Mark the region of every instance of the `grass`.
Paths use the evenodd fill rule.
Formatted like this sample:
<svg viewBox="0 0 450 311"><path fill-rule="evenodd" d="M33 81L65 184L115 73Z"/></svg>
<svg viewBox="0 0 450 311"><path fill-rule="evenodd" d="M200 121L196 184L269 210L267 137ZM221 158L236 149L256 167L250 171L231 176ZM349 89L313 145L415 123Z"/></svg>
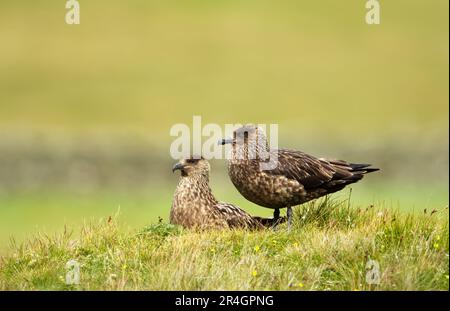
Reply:
<svg viewBox="0 0 450 311"><path fill-rule="evenodd" d="M448 108L448 1L391 1L382 4L382 24L375 27L365 24L363 1L306 1L189 1L93 1L81 4L81 25L72 27L64 23L65 7L57 2L38 0L29 3L18 1L0 1L0 136L14 141L30 132L31 138L12 152L9 144L1 145L0 188L0 289L404 289L448 289L448 210L442 207L448 203ZM176 179L144 163L141 170L140 159L147 158L147 149L136 148L145 156L133 152L129 155L107 148L111 137L132 133L150 139L151 153L159 154L155 166L162 168L172 139L168 131L176 122L191 125L193 115L201 115L204 123L277 123L280 127L280 146L300 149L316 155L368 161L383 169L362 184L353 199L362 206L375 202L376 208L349 208L346 203L320 202L297 209L297 226L289 235L285 230L257 232L230 231L205 233L183 231L160 222L137 233L123 230L124 225L137 229L167 214ZM86 194L58 192L59 181L73 181L68 168L89 188L84 171L108 171L107 180L127 180L136 167L149 176L159 187L145 186L143 192L125 183L120 191L91 189ZM271 212L247 203L227 182L212 184L219 197L260 215ZM64 282L65 264L71 258L82 263L82 280L78 287L67 287ZM364 281L367 258L377 259L383 272L380 286L370 288ZM98 219L112 214L121 207L120 223L115 220L81 226L83 219ZM45 136L55 136L62 147L47 151ZM7 193L13 179L17 176L26 176L14 194ZM29 192L27 187L42 180L45 191ZM5 252L4 245L10 235L18 242ZM42 148L35 155L29 147L35 139ZM82 147L80 154L69 146L78 142ZM399 205L402 210L394 211L382 207ZM59 232L53 237L36 232ZM85 149L101 150L92 156ZM79 159L92 164L85 169ZM213 174L223 174L223 170L214 169ZM62 178L51 179L61 171ZM23 243L25 236L35 236ZM427 208L428 214L418 212Z"/></svg>
<svg viewBox="0 0 450 311"><path fill-rule="evenodd" d="M83 223L108 217L120 211L120 230L136 230L156 221L160 217L167 221L170 208L170 204L179 176L172 175L169 182L163 182L159 185L144 185L140 188L122 187L118 189L97 189L86 192L51 188L47 190L25 191L7 194L0 193L0 254L7 250L9 240L13 237L18 243L39 232L46 233L62 233L66 225L74 231L73 238L77 237ZM404 184L391 182L384 184L378 183L372 179L384 177L375 176L368 176L367 180L352 187L352 204L365 207L374 204L380 208L393 206L403 212L420 213L426 208L430 210L443 208L448 205L448 185L420 187L410 187ZM223 180L224 170L216 169L213 173L211 184L213 191L220 200L235 204L252 214L267 217L271 217L272 211L258 206L246 200L233 187L229 180ZM337 199L343 200L349 195L347 190L333 196Z"/></svg>
<svg viewBox="0 0 450 311"><path fill-rule="evenodd" d="M54 236L38 235L19 245L12 243L10 252L0 259L0 290L250 290L449 290L449 241L448 208L412 214L370 206L366 208L353 207L346 201L339 202L326 199L295 208L295 226L289 233L283 225L277 231L269 230L253 232L237 230L202 232L189 231L160 221L135 232L120 231L117 217L91 224L86 224L76 239L70 230ZM73 259L81 264L81 279L79 285L65 285L66 263ZM380 285L366 284L366 265L369 260L376 260L380 267Z"/></svg>
<svg viewBox="0 0 450 311"><path fill-rule="evenodd" d="M278 123L285 136L300 136L299 141L318 131L331 140L350 134L354 141L379 140L402 134L402 141L408 137L416 147L417 137L408 129L418 129L417 133L439 130L446 134L448 122L448 1L391 1L383 4L382 24L373 28L363 21L366 11L361 1L282 1L188 1L93 1L81 5L81 24L73 27L64 23L65 8L58 3L39 0L31 4L19 1L1 2L0 7L0 32L2 39L0 66L0 124L14 128L35 127L58 133L66 131L93 131L113 129L121 133L127 130L136 129L164 145L172 139L168 135L171 125L181 122L191 124L193 114L201 114L205 123L226 123L249 122Z"/></svg>

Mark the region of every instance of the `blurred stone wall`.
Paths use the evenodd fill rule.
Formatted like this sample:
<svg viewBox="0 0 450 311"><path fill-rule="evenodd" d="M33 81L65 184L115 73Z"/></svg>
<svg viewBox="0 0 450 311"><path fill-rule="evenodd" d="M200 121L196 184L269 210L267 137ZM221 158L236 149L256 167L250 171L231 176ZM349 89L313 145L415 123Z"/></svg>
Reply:
<svg viewBox="0 0 450 311"><path fill-rule="evenodd" d="M103 188L128 187L133 189L170 183L173 178L171 170L174 161L169 154L169 145L164 148L155 144L150 140L135 136L86 136L82 137L56 136L51 137L39 134L20 135L3 133L0 137L0 192L42 189L65 189L94 191ZM356 162L368 162L382 169L382 173L372 176L380 182L389 182L395 180L407 183L448 183L449 156L448 139L436 136L412 143L395 139L375 143L359 142L337 142L324 144L320 139L300 142L290 141L286 147L299 149L317 156L334 157ZM215 160L213 174L226 178L224 161Z"/></svg>

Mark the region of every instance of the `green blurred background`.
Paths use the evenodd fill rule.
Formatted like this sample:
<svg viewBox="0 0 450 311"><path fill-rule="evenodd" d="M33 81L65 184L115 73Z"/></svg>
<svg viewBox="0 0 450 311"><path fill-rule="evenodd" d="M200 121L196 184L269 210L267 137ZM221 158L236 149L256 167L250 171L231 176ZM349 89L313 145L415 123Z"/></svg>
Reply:
<svg viewBox="0 0 450 311"><path fill-rule="evenodd" d="M204 123L279 123L280 146L304 150L315 155L371 163L383 169L353 187L353 205L377 204L409 210L443 208L448 205L448 103L449 99L448 0L419 1L405 0L381 1L381 25L366 25L364 0L334 1L271 1L219 0L213 1L81 0L81 25L65 25L65 1L0 1L0 249L4 249L11 237L19 241L39 231L49 233L61 231L67 225L77 229L83 222L114 215L119 209L124 230L138 228L162 218L167 221L173 192L179 177L171 173L170 142L169 130L176 122L191 125L193 115L201 115ZM213 160L212 187L219 199L235 203L255 214L270 215L271 211L245 201L228 180L223 161ZM348 191L335 197L347 198Z"/></svg>

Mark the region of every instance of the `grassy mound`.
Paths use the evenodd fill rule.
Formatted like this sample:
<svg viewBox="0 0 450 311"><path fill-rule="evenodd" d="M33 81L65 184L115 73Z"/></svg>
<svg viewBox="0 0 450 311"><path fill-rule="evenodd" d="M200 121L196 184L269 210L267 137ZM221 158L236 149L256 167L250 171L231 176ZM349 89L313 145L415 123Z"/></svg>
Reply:
<svg viewBox="0 0 450 311"><path fill-rule="evenodd" d="M22 245L13 245L9 253L0 258L0 290L449 290L449 243L448 208L437 211L409 214L374 207L362 208L351 208L344 202L332 202L327 199L295 208L295 227L288 233L284 225L275 230L252 232L233 230L202 232L189 231L161 222L150 226L138 232L124 232L119 229L116 219L110 219L94 225L86 225L76 239L68 232L52 237L43 235L34 237ZM66 262L76 260L80 266L80 281L78 285L67 285L65 279L67 271ZM373 260L379 265L378 284L369 284L365 278L374 279Z"/></svg>

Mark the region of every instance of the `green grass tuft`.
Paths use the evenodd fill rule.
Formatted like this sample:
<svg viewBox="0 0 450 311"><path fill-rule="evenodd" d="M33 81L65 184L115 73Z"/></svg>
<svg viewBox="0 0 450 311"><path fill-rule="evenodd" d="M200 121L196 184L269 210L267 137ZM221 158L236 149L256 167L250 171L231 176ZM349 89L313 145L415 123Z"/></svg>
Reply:
<svg viewBox="0 0 450 311"><path fill-rule="evenodd" d="M254 231L234 230L199 232L189 231L160 221L133 233L120 231L116 219L85 225L76 239L69 231L53 237L39 235L19 245L12 245L9 253L0 258L0 290L7 290L352 290L449 290L449 233L447 208L432 213L410 214L388 209L351 207L348 201L339 202L327 198L294 209L295 223L290 233L283 224L276 230ZM65 285L66 263L73 258L80 264L81 277L79 285ZM366 266L369 260L376 260L380 267L380 285L366 284Z"/></svg>

